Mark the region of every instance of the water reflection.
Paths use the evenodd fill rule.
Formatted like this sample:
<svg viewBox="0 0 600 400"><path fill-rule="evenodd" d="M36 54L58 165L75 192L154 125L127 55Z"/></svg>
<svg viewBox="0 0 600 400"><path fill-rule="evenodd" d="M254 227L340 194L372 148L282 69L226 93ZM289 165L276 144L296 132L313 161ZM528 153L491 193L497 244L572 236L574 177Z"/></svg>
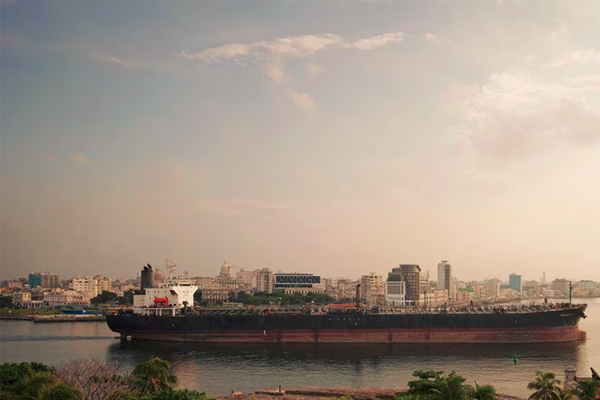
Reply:
<svg viewBox="0 0 600 400"><path fill-rule="evenodd" d="M154 355L171 360L183 386L203 390L215 394L224 394L232 389L249 391L282 385L289 387L403 387L416 369L456 370L464 376L482 383L494 383L498 390L505 393L523 396L527 394L526 385L528 378L534 376L537 369L556 371L560 375L565 368L572 367L580 371L586 369L585 342L550 344L412 344L282 343L249 344L217 343L188 343L117 342L108 347L107 360L130 368ZM517 363L513 363L513 354L517 355Z"/></svg>

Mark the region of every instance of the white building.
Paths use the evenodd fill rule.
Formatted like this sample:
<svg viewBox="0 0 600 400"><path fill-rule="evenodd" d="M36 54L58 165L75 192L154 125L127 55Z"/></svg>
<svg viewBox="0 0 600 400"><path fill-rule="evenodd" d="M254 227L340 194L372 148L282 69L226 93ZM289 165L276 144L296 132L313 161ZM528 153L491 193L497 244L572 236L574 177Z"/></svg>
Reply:
<svg viewBox="0 0 600 400"><path fill-rule="evenodd" d="M43 302L45 306L53 307L57 306L68 305L85 305L90 304L90 298L84 294L73 290L68 290L56 289L50 292L44 292L43 297Z"/></svg>
<svg viewBox="0 0 600 400"><path fill-rule="evenodd" d="M386 305L390 306L399 307L404 307L406 302L406 285L404 281L389 281L389 279L386 283Z"/></svg>
<svg viewBox="0 0 600 400"><path fill-rule="evenodd" d="M99 292L98 281L90 276L76 276L71 278L68 282L68 288L73 290L89 298L90 299L98 296Z"/></svg>

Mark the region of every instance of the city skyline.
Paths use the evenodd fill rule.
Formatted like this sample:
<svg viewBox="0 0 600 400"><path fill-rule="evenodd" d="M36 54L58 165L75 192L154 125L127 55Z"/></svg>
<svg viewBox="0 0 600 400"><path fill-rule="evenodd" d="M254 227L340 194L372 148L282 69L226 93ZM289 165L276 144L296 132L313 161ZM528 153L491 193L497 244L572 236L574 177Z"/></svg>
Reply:
<svg viewBox="0 0 600 400"><path fill-rule="evenodd" d="M401 263L415 263L434 274L439 260L450 260L453 275L475 279L519 273L526 280L547 276L600 281L600 143L599 4L594 1L520 2L389 1L255 2L118 2L2 1L0 17L1 273L3 280L43 269L67 275L100 273L118 278L134 275L146 263L159 265L170 256L184 269L201 276L211 273L224 261L274 270L313 271L324 276L360 276L372 270L382 274Z"/></svg>

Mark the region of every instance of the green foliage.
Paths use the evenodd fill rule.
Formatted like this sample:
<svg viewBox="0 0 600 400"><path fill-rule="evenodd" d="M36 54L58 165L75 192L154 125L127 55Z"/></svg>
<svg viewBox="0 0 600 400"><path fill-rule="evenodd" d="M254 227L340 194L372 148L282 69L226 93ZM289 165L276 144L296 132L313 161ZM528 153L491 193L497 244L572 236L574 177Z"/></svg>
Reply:
<svg viewBox="0 0 600 400"><path fill-rule="evenodd" d="M551 372L541 371L536 371L536 379L528 384L527 388L531 390L535 390L536 391L529 396L529 400L558 400L558 389L560 385L560 380L556 379L555 374Z"/></svg>
<svg viewBox="0 0 600 400"><path fill-rule="evenodd" d="M118 298L117 294L112 292L103 290L102 293L95 297L89 301L93 304L105 304L113 302L116 302Z"/></svg>
<svg viewBox="0 0 600 400"><path fill-rule="evenodd" d="M137 366L132 373L133 386L142 394L153 394L169 390L173 384L176 384L178 380L176 376L170 374L171 364L167 361L156 357L152 357L145 362Z"/></svg>
<svg viewBox="0 0 600 400"><path fill-rule="evenodd" d="M11 392L16 390L23 377L30 376L35 373L40 372L54 373L55 371L54 367L45 365L45 364L34 362L30 362L14 363L6 362L1 364L0 365L0 392Z"/></svg>
<svg viewBox="0 0 600 400"><path fill-rule="evenodd" d="M0 308L12 308L14 307L13 298L10 296L0 296Z"/></svg>
<svg viewBox="0 0 600 400"><path fill-rule="evenodd" d="M77 400L82 399L82 392L78 389L68 384L64 383L57 383L49 388L44 394L42 398L44 400Z"/></svg>
<svg viewBox="0 0 600 400"><path fill-rule="evenodd" d="M45 400L78 400L82 398L81 391L73 386L61 381L55 373L54 367L49 366L39 363L32 362L28 363L8 363L6 362L0 365L0 387L1 399L22 399Z"/></svg>
<svg viewBox="0 0 600 400"><path fill-rule="evenodd" d="M581 400L593 400L597 398L596 395L600 387L600 381L588 378L589 379L582 379L577 381L577 385L573 391L576 396Z"/></svg>
<svg viewBox="0 0 600 400"><path fill-rule="evenodd" d="M413 394L430 394L431 389L437 389L441 383L443 371L434 371L432 370L428 371L418 370L414 371L412 375L420 379L409 381L408 384L409 389L408 393Z"/></svg>
<svg viewBox="0 0 600 400"><path fill-rule="evenodd" d="M475 387L469 395L469 398L473 400L497 400L497 394L495 388L491 385L478 385L476 382Z"/></svg>
<svg viewBox="0 0 600 400"><path fill-rule="evenodd" d="M189 390L185 389L177 390L170 389L165 391L146 396L139 400L215 400L208 397L205 392L200 392L193 390Z"/></svg>
<svg viewBox="0 0 600 400"><path fill-rule="evenodd" d="M396 400L466 400L474 399L479 400L497 400L497 395L494 387L490 385L478 385L474 388L466 383L466 379L459 375L454 371L445 376L443 371L430 371L417 370L412 373L418 379L408 382L409 391L402 393L398 393L395 397Z"/></svg>

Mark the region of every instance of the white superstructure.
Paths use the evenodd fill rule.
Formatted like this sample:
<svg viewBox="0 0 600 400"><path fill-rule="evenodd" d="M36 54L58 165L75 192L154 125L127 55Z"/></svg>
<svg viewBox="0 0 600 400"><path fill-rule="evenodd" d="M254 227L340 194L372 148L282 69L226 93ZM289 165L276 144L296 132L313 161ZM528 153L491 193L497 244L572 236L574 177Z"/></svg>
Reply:
<svg viewBox="0 0 600 400"><path fill-rule="evenodd" d="M162 284L161 287L153 288L144 288L145 294L134 295L134 311L137 314L150 315L174 315L185 306L193 307L194 303L194 293L198 290L198 286L192 285L189 279L179 279L175 278L169 280L166 284Z"/></svg>

